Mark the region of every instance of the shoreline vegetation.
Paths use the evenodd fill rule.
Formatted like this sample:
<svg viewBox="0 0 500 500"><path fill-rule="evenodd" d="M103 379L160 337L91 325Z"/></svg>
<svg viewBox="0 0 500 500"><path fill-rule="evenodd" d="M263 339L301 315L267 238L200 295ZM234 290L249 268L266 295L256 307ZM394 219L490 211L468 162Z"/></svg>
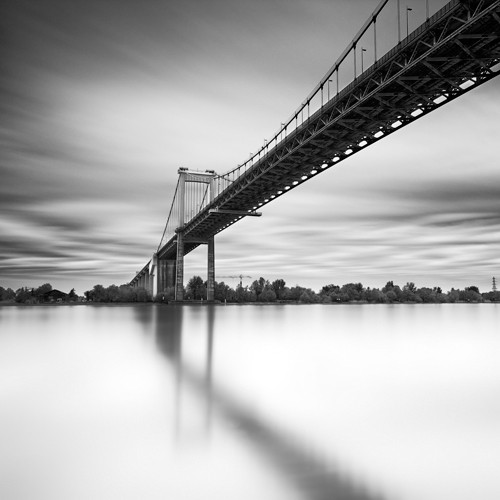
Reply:
<svg viewBox="0 0 500 500"><path fill-rule="evenodd" d="M480 292L477 286L466 287L462 290L453 288L446 293L439 287L417 287L412 281L401 287L390 280L381 288L364 287L361 283L350 283L342 285L329 284L324 286L317 292L298 285L289 288L282 278L271 282L261 277L248 286L237 285L235 289L223 282L215 282L215 303L230 304L315 304L387 304L456 303L489 303L500 302L500 291ZM157 294L153 297L149 291L141 287L132 287L128 284L104 286L96 285L81 296L77 295L74 288L68 293L53 288L47 283L36 288L24 287L14 290L0 286L0 305L75 304L115 304L138 303L170 303L174 301L174 287L169 288ZM207 303L207 284L200 276L193 276L184 289L184 304Z"/></svg>

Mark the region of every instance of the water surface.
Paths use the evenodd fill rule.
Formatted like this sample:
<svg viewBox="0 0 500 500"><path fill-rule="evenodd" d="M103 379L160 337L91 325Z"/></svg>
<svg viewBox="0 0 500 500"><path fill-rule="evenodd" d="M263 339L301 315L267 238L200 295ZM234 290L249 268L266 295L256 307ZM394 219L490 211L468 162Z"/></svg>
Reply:
<svg viewBox="0 0 500 500"><path fill-rule="evenodd" d="M500 306L491 304L449 305L365 305L132 306L0 307L0 497L4 500L114 499L317 500L343 499L459 500L500 498L498 468L500 454Z"/></svg>

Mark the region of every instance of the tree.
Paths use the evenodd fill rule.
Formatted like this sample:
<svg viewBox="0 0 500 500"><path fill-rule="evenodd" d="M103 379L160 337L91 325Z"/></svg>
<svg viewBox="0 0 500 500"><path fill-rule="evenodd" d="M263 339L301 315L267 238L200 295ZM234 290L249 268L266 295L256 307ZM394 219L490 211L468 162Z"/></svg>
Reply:
<svg viewBox="0 0 500 500"><path fill-rule="evenodd" d="M416 292L416 293L424 303L433 303L437 302L437 295L435 289L433 290L427 287L420 287Z"/></svg>
<svg viewBox="0 0 500 500"><path fill-rule="evenodd" d="M405 287L405 288L402 293L401 296L400 300L403 302L411 302L415 303L422 302L422 299L415 293L409 289Z"/></svg>
<svg viewBox="0 0 500 500"><path fill-rule="evenodd" d="M121 302L132 302L136 301L136 294L135 290L132 286L128 285L121 285L118 289L118 300Z"/></svg>
<svg viewBox="0 0 500 500"><path fill-rule="evenodd" d="M266 287L266 285L269 285L269 282L267 281L262 277L260 277L259 280L255 280L251 285L249 289L255 293L257 300L259 300L259 297Z"/></svg>
<svg viewBox="0 0 500 500"><path fill-rule="evenodd" d="M206 298L206 287L201 277L199 276L193 276L189 281L187 285L187 297L191 298L195 300L201 300Z"/></svg>
<svg viewBox="0 0 500 500"><path fill-rule="evenodd" d="M248 287L243 287L238 284L236 290L236 302L240 303L249 302L254 302L257 300L257 296L255 292L253 290L249 290Z"/></svg>
<svg viewBox="0 0 500 500"><path fill-rule="evenodd" d="M18 303L29 303L34 301L34 290L26 287L22 287L16 291L15 301Z"/></svg>
<svg viewBox="0 0 500 500"><path fill-rule="evenodd" d="M222 302L232 302L236 301L236 294L234 290L228 285L223 282L215 282L214 296L215 300Z"/></svg>
<svg viewBox="0 0 500 500"><path fill-rule="evenodd" d="M276 280L272 282L271 286L276 295L276 297L279 301L281 299L286 285L285 281L282 279L276 279Z"/></svg>
<svg viewBox="0 0 500 500"><path fill-rule="evenodd" d="M340 287L336 285L332 284L327 285L323 286L320 292L320 295L329 295L336 292L340 291Z"/></svg>
<svg viewBox="0 0 500 500"><path fill-rule="evenodd" d="M289 300L299 301L301 295L306 289L300 286L296 285L296 286L290 288L285 296L286 299Z"/></svg>
<svg viewBox="0 0 500 500"><path fill-rule="evenodd" d="M395 286L393 281L388 281L381 291L385 294L389 301L392 302L401 300L402 296L402 292L401 288L397 285L396 284Z"/></svg>
<svg viewBox="0 0 500 500"><path fill-rule="evenodd" d="M34 292L35 297L39 300L47 293L53 290L52 285L49 283L45 283L37 288Z"/></svg>
<svg viewBox="0 0 500 500"><path fill-rule="evenodd" d="M320 292L320 296L323 302L340 302L342 294L341 291L340 286L329 284L330 285L323 286Z"/></svg>
<svg viewBox="0 0 500 500"><path fill-rule="evenodd" d="M357 301L362 300L363 296L363 285L360 283L350 283L342 286L340 291L348 297L347 301Z"/></svg>
<svg viewBox="0 0 500 500"><path fill-rule="evenodd" d="M500 300L500 291L491 291L482 294L483 299L484 299L491 302L499 302Z"/></svg>
<svg viewBox="0 0 500 500"><path fill-rule="evenodd" d="M151 297L149 291L142 287L137 287L139 288L135 288L136 296L136 301L139 302L147 302L151 301Z"/></svg>
<svg viewBox="0 0 500 500"><path fill-rule="evenodd" d="M14 300L16 295L16 293L10 288L5 289L2 287L0 287L0 300L3 301L7 301Z"/></svg>
<svg viewBox="0 0 500 500"><path fill-rule="evenodd" d="M299 298L299 302L304 303L313 303L317 302L316 295L315 293L308 289L306 289L300 294Z"/></svg>
<svg viewBox="0 0 500 500"><path fill-rule="evenodd" d="M473 286L471 287L466 287L464 291L459 291L459 299L460 301L469 302L482 302L484 301L482 296L477 292L478 288Z"/></svg>
<svg viewBox="0 0 500 500"><path fill-rule="evenodd" d="M91 300L95 302L106 302L108 299L106 290L102 285L98 284L93 287L93 288L90 295L91 296Z"/></svg>
<svg viewBox="0 0 500 500"><path fill-rule="evenodd" d="M273 289L269 288L265 288L262 292L259 297L259 301L266 302L275 302L277 297L276 298L276 294Z"/></svg>
<svg viewBox="0 0 500 500"><path fill-rule="evenodd" d="M387 296L383 292L378 289L373 289L367 288L367 289L364 294L365 298L368 302L375 303L384 303L388 302L388 300ZM393 293L395 296L394 292L390 292Z"/></svg>
<svg viewBox="0 0 500 500"><path fill-rule="evenodd" d="M119 302L120 300L120 292L117 286L115 285L111 285L106 288L106 301L113 302Z"/></svg>
<svg viewBox="0 0 500 500"><path fill-rule="evenodd" d="M454 303L458 301L460 296L459 291L452 288L448 293L448 298L449 302Z"/></svg>

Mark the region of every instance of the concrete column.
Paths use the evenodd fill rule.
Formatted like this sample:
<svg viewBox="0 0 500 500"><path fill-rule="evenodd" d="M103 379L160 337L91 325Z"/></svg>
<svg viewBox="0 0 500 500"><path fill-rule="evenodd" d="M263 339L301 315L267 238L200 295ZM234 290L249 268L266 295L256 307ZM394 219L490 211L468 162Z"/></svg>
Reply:
<svg viewBox="0 0 500 500"><path fill-rule="evenodd" d="M175 298L176 301L183 301L183 287L184 253L184 236L181 230L177 234L177 247L176 270Z"/></svg>
<svg viewBox="0 0 500 500"><path fill-rule="evenodd" d="M158 261L158 292L160 293L164 291L165 286L164 282L163 269L163 265L164 261L160 259Z"/></svg>
<svg viewBox="0 0 500 500"><path fill-rule="evenodd" d="M164 260L162 266L163 285L163 291L165 291L168 286L168 280L167 271L168 261L166 260Z"/></svg>
<svg viewBox="0 0 500 500"><path fill-rule="evenodd" d="M186 172L180 172L179 182L178 186L179 206L179 211L178 228L182 228L185 223L184 217L185 219L185 194L186 176Z"/></svg>
<svg viewBox="0 0 500 500"><path fill-rule="evenodd" d="M183 301L184 254L184 234L182 233L182 229L185 223L185 199L186 173L185 171L179 171L179 182L178 186L179 206L179 216L177 234L177 244L176 267L175 292L175 301Z"/></svg>
<svg viewBox="0 0 500 500"><path fill-rule="evenodd" d="M208 239L208 261L207 270L208 268L207 277L207 301L214 301L215 291L215 255L214 240L214 236Z"/></svg>
<svg viewBox="0 0 500 500"><path fill-rule="evenodd" d="M176 261L174 260L167 260L166 263L166 287L169 288L175 287L176 283Z"/></svg>
<svg viewBox="0 0 500 500"><path fill-rule="evenodd" d="M158 259L157 254L153 254L149 270L150 274L150 278L149 289L152 296L154 298L158 292Z"/></svg>

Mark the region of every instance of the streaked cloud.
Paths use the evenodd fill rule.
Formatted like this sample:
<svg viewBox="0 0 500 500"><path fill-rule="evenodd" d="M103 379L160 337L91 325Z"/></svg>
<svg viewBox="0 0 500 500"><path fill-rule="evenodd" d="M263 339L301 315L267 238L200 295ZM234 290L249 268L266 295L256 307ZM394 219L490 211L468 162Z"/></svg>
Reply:
<svg viewBox="0 0 500 500"><path fill-rule="evenodd" d="M0 48L0 214L0 285L17 287L47 282L64 289L75 286L79 294L97 283L125 283L145 264L159 243L177 180L178 166L223 172L246 160L301 102L347 44L375 6L373 1L341 2L285 0L244 2L212 1L159 2L103 1L22 0L9 5L1 22L4 39ZM390 279L451 287L475 284L486 289L500 266L499 190L500 180L496 148L500 118L499 83L494 80L338 165L263 208L263 218L243 220L217 237L217 274L277 278L315 288L330 282L360 281L371 286L380 286ZM205 274L205 249L201 248L187 258L186 275Z"/></svg>

